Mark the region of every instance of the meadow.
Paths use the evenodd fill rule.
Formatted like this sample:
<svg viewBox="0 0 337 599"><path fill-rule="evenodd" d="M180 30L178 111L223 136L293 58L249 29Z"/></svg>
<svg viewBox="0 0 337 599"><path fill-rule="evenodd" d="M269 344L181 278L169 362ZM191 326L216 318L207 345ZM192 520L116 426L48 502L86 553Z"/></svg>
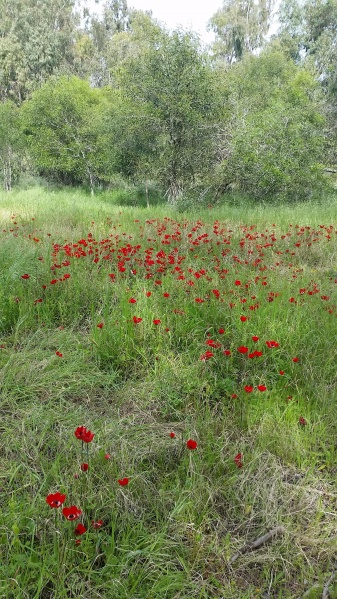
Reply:
<svg viewBox="0 0 337 599"><path fill-rule="evenodd" d="M332 198L319 202L280 206L247 205L237 202L180 212L165 204L145 208L117 205L112 191L93 196L77 190L46 190L39 187L0 194L0 391L1 395L0 526L0 596L9 599L64 599L69 597L119 599L219 599L300 598L337 597L336 560L337 538L337 443L337 200ZM276 533L255 548L250 544L276 528Z"/></svg>

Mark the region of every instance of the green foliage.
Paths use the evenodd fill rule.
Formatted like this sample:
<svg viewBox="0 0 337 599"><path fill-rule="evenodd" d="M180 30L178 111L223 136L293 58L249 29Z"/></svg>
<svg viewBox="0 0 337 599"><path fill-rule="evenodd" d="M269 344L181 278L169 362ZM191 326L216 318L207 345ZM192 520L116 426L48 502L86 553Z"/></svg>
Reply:
<svg viewBox="0 0 337 599"><path fill-rule="evenodd" d="M224 0L223 5L213 16L209 22L209 26L216 34L216 39L213 48L216 57L220 57L226 60L229 64L242 59L243 55L248 52L251 53L255 50L262 47L271 22L272 10L276 0L261 0L253 3L249 0Z"/></svg>
<svg viewBox="0 0 337 599"><path fill-rule="evenodd" d="M69 78L65 77L56 82L50 82L34 93L31 99L26 101L22 107L21 114L22 128L26 135L31 153L38 168L44 173L77 184L88 183L92 189L95 180L107 178L109 171L109 154L108 141L104 129L104 115L108 102L107 96L104 90L92 89L88 83L75 77Z"/></svg>
<svg viewBox="0 0 337 599"><path fill-rule="evenodd" d="M19 112L15 104L11 100L4 103L0 103L0 179L5 190L9 191L14 183L18 180L20 173L24 170L25 154L25 142L23 134L20 130L19 117Z"/></svg>
<svg viewBox="0 0 337 599"><path fill-rule="evenodd" d="M216 94L215 79L205 57L201 52L198 39L191 34L176 31L171 35L163 32L161 36L144 55L142 60L132 59L124 67L118 76L122 92L134 105L134 121L149 133L147 150L141 152L139 165L148 171L149 176L156 178L163 186L169 198L174 199L179 196L185 187L193 183L205 173L214 159L213 133L214 119L219 113L219 100Z"/></svg>
<svg viewBox="0 0 337 599"><path fill-rule="evenodd" d="M218 171L225 181L231 181L239 185L240 190L248 192L255 199L268 200L278 197L293 201L307 198L327 187L327 183L323 175L323 164L325 143L324 134L325 121L322 108L322 100L319 94L319 86L309 72L299 69L278 50L272 48L257 57L249 57L240 64L234 67L228 77L229 95L229 115L233 114L232 108L237 107L236 117L231 119L232 138L227 157L222 163Z"/></svg>
<svg viewBox="0 0 337 599"><path fill-rule="evenodd" d="M0 100L12 99L19 105L33 90L37 88L51 76L69 72L73 59L73 39L76 17L74 10L75 0L10 0L0 0Z"/></svg>

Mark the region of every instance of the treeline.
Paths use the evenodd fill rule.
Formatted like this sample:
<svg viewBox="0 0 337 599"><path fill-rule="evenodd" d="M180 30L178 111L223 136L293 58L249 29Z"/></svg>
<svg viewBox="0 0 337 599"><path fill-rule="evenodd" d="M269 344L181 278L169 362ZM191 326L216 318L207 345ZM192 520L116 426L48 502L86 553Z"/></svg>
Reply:
<svg viewBox="0 0 337 599"><path fill-rule="evenodd" d="M83 7L76 9L74 0L0 0L0 176L3 187L8 191L27 173L39 175L49 181L74 186L88 186L93 192L97 188L109 188L121 180L137 185L155 184L170 202L183 196L198 201L205 197L217 197L234 188L247 193L256 200L279 198L293 201L310 198L331 186L324 169L336 165L337 79L336 45L337 39L337 0L310 1L284 0L279 9L280 31L267 41L273 5L258 1L252 9L248 1L226 1L211 20L210 26L216 33L216 43L210 48L203 47L196 33L179 30L170 33L148 13L128 9L126 0L114 0L107 3L100 19Z"/></svg>

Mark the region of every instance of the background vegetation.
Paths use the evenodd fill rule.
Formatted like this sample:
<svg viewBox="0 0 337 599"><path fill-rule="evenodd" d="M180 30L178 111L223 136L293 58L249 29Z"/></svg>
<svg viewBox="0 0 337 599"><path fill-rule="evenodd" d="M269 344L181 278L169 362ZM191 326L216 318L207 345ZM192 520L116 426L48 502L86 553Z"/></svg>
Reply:
<svg viewBox="0 0 337 599"><path fill-rule="evenodd" d="M267 37L274 3L234 1L224 3L208 24L217 34L213 47L204 47L195 33L183 30L169 31L146 12L130 10L124 0L113 0L106 4L101 18L94 16L83 4L75 6L74 0L63 2L27 0L9 3L4 0L0 4L0 154L2 183L6 191L28 175L42 177L49 183L87 187L92 191L123 186L143 186L147 197L149 184L157 188L163 198L172 203L180 201L199 203L206 197L221 197L235 188L258 201L288 201L307 200L332 186L330 173L336 170L336 60L335 56L337 7L336 0L296 4L295 0L285 0L279 7L280 30L276 36Z"/></svg>

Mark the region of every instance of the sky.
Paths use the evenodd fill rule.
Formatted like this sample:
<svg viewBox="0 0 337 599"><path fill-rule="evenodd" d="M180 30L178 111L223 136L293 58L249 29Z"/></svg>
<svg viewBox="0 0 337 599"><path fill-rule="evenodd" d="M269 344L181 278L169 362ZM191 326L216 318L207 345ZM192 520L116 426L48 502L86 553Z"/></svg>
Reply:
<svg viewBox="0 0 337 599"><path fill-rule="evenodd" d="M154 18L166 24L169 29L174 29L179 26L183 26L186 29L191 29L200 34L202 42L206 44L213 42L215 38L215 33L206 31L207 22L222 5L222 0L127 0L128 8L134 8L140 10L151 10ZM93 0L88 0L88 6L94 12L100 15L104 2L101 0L97 3ZM277 29L277 21L272 28L270 33L274 33Z"/></svg>

